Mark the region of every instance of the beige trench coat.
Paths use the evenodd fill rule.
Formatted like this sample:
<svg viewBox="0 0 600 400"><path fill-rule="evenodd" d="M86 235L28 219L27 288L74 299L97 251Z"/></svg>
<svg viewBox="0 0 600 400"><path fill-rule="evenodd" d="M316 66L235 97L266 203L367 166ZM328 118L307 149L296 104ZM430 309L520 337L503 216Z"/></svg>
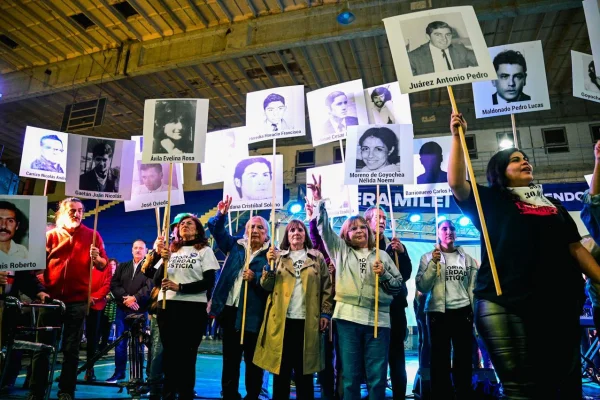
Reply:
<svg viewBox="0 0 600 400"><path fill-rule="evenodd" d="M289 251L282 251L277 261L275 278L270 277L264 271L261 280L261 284L264 289L272 292L268 298L263 322L258 339L253 361L255 365L276 374L280 373L287 312L296 280L292 259L289 256ZM331 318L332 310L332 287L328 269L321 252L309 248L306 259L300 273L306 309L304 340L303 374L309 374L320 371L325 367L322 360L321 335L319 327L320 319L323 314Z"/></svg>

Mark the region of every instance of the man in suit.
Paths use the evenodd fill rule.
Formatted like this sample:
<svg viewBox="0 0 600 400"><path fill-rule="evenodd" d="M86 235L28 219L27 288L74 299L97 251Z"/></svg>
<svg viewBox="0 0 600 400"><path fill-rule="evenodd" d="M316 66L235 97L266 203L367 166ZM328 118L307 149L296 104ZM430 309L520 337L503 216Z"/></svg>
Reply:
<svg viewBox="0 0 600 400"><path fill-rule="evenodd" d="M347 126L354 125L358 125L358 119L352 116L348 116L348 99L346 93L339 91L335 91L328 95L325 100L325 104L329 113L329 117L323 127L323 134L332 134L336 133L345 135L346 133Z"/></svg>
<svg viewBox="0 0 600 400"><path fill-rule="evenodd" d="M528 101L532 98L523 92L523 89L526 84L527 72L526 60L520 52L512 50L506 50L494 56L493 64L497 73L498 79L491 82L496 89L498 91L492 95L492 100L494 105L503 104L514 102Z"/></svg>
<svg viewBox="0 0 600 400"><path fill-rule="evenodd" d="M97 192L118 192L119 188L119 178L118 171L110 167L112 163L113 149L110 144L105 142L96 144L92 150L94 167L93 169L80 175L79 189Z"/></svg>
<svg viewBox="0 0 600 400"><path fill-rule="evenodd" d="M413 75L414 76L471 67L477 67L478 63L474 52L463 45L459 43L452 44L453 35L452 29L447 23L440 21L434 21L429 24L426 29L426 34L429 38L429 42L418 47L414 50L409 52L408 55Z"/></svg>
<svg viewBox="0 0 600 400"><path fill-rule="evenodd" d="M125 330L125 318L132 313L144 314L146 309L152 287L152 280L146 277L141 271L144 259L147 253L147 249L143 240L136 240L133 244L132 251L133 259L125 263L120 263L115 272L111 281L111 292L115 299L117 306L115 322L116 326L116 337L121 336ZM106 380L107 383L116 383L117 381L125 379L125 370L127 362L127 341L123 340L117 346L115 350L115 371L112 377Z"/></svg>

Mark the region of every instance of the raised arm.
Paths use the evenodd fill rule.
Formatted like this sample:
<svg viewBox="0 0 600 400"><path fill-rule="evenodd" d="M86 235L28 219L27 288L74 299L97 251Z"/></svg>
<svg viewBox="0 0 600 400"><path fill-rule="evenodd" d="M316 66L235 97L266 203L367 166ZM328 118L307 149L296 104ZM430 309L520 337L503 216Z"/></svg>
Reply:
<svg viewBox="0 0 600 400"><path fill-rule="evenodd" d="M314 200L317 201L314 218L316 219L318 232L324 242L330 257L337 259L337 256L346 246L345 242L335 233L330 224L324 201L322 200L321 193L321 178L319 175L318 181L313 174L313 183L307 183L307 187L312 190L313 194ZM337 269L343 266L339 266L336 265Z"/></svg>
<svg viewBox="0 0 600 400"><path fill-rule="evenodd" d="M591 181L590 189L589 191L590 195L595 195L600 194L600 140L595 144L594 148L595 164L593 173Z"/></svg>
<svg viewBox="0 0 600 400"><path fill-rule="evenodd" d="M218 247L223 253L228 254L236 243L236 238L230 235L225 228L225 216L227 215L232 199L232 198L227 195L225 201L220 201L217 207L218 209L216 215L209 219L208 224L208 229L215 239Z"/></svg>
<svg viewBox="0 0 600 400"><path fill-rule="evenodd" d="M467 129L467 124L461 114L456 114L452 113L450 128L452 135L452 139L448 165L448 183L455 197L460 201L466 200L470 194L471 188L466 179L466 173L465 156L461 145L458 127L461 125L465 134Z"/></svg>

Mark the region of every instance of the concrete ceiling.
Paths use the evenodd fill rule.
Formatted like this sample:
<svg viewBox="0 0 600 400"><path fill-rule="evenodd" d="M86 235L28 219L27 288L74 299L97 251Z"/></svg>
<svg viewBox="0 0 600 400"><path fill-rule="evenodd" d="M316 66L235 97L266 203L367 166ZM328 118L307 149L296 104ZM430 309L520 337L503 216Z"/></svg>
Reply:
<svg viewBox="0 0 600 400"><path fill-rule="evenodd" d="M76 132L88 135L127 138L142 132L144 100L149 98L194 97L210 99L209 130L245 124L245 93L274 87L301 84L307 91L362 77L364 86L368 87L397 80L382 19L423 7L429 1L379 0L336 1L332 0L4 0L0 2L0 132L0 145L5 145L2 160L13 166L20 158L26 125L59 130L65 108L68 104L104 97L109 98L103 125ZM581 1L531 0L462 1L458 0L430 0L435 8L470 4L475 7L488 46L542 39L553 110L519 115L520 123L548 123L600 119L600 105L572 98L570 49L590 53L590 46ZM410 95L416 134L438 132L446 129L450 107L446 91L438 89ZM510 119L492 118L476 121L472 111L472 85L461 85L453 88L460 108L476 129L510 125ZM348 3L357 20L347 27L337 24L335 17Z"/></svg>

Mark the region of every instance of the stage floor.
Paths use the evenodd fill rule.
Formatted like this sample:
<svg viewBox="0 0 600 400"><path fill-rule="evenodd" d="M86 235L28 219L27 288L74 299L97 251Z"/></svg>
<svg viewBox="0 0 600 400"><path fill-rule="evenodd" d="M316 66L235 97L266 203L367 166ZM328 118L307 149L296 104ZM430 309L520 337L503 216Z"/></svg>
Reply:
<svg viewBox="0 0 600 400"><path fill-rule="evenodd" d="M220 399L220 383L222 363L221 348L221 342L216 340L203 340L197 359L196 368L196 384L195 388L199 399ZM131 397L126 392L120 393L117 387L107 387L78 384L76 394L76 400L127 399ZM112 352L101 360L95 365L95 373L99 382L109 378L114 372L114 356ZM418 362L416 352L408 350L406 360L408 381L407 394L412 393L413 382L418 368ZM28 391L21 389L25 376L24 369L10 393L1 393L0 398L9 400L26 399ZM590 383L584 383L585 399L600 399L600 386ZM50 398L56 400L58 387L54 382ZM240 394L245 395L243 379L240 383ZM385 398L391 398L392 393L388 388ZM58 363L55 377L59 375L61 367ZM315 389L315 397L320 398L319 388ZM81 358L85 359L85 352L81 351ZM270 381L270 394L272 387L272 375ZM78 378L83 380L83 372ZM240 376L244 376L243 369Z"/></svg>

